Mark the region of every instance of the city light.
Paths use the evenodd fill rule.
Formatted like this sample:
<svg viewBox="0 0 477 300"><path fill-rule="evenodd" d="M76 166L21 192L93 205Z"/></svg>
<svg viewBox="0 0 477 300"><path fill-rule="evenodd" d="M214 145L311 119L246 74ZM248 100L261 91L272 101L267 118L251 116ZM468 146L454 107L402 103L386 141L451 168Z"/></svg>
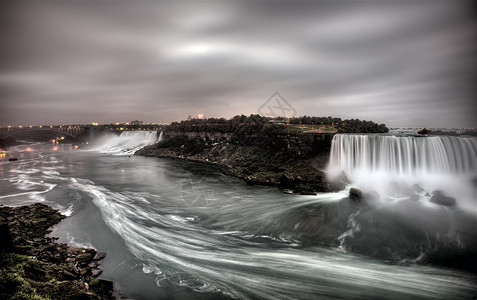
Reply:
<svg viewBox="0 0 477 300"><path fill-rule="evenodd" d="M97 126L99 124L97 122L93 122L92 124L93 126Z"/></svg>

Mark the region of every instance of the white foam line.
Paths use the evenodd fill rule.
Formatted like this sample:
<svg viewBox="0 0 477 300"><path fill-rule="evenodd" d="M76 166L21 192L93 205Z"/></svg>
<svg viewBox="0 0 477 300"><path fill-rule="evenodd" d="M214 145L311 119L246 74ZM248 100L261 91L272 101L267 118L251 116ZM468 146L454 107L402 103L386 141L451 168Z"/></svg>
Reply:
<svg viewBox="0 0 477 300"><path fill-rule="evenodd" d="M49 188L47 190L43 191L38 191L28 192L13 194L8 195L0 196L0 200L1 199L7 198L20 196L27 195L36 195L46 193L50 191L55 187L56 187L56 184L51 184Z"/></svg>

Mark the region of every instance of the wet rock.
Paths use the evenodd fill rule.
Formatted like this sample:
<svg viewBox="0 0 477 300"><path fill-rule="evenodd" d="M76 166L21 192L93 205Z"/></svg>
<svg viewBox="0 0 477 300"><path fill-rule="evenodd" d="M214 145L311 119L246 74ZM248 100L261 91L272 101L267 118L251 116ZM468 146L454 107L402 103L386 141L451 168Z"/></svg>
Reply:
<svg viewBox="0 0 477 300"><path fill-rule="evenodd" d="M416 192L419 193L421 193L425 191L422 187L417 184L413 184L415 185L412 185L411 189Z"/></svg>
<svg viewBox="0 0 477 300"><path fill-rule="evenodd" d="M102 252L97 252L95 256L94 255L93 260L97 260L96 261L104 259L106 257L106 253Z"/></svg>
<svg viewBox="0 0 477 300"><path fill-rule="evenodd" d="M17 158L9 158L9 161L16 161L19 159Z"/></svg>
<svg viewBox="0 0 477 300"><path fill-rule="evenodd" d="M34 276L35 283L39 288L44 298L67 299L112 299L112 283L99 280L97 289L93 290L84 284L92 279L92 270L96 270L95 274L99 275L102 271L98 266L99 262L93 258L104 258L104 253L97 256L95 249L80 249L69 247L65 244L56 243L58 238L45 237L50 231L50 227L60 222L65 216L43 204L35 204L26 206L13 208L0 206L0 252L8 248L8 255L20 255L15 259L28 260L27 266L34 266L34 269L28 269L23 276ZM73 282L64 284L64 280ZM3 245L11 243L11 247ZM20 282L28 282L23 278ZM0 263L4 257L0 256Z"/></svg>
<svg viewBox="0 0 477 300"><path fill-rule="evenodd" d="M429 201L433 203L445 206L452 206L456 205L456 199L451 197L445 196L442 191L438 190L436 191L434 191L432 196Z"/></svg>
<svg viewBox="0 0 477 300"><path fill-rule="evenodd" d="M352 200L357 202L362 200L363 199L363 195L361 190L356 188L351 188L349 192L349 198Z"/></svg>
<svg viewBox="0 0 477 300"><path fill-rule="evenodd" d="M93 268L91 272L93 277L98 277L103 271L102 269L96 268L94 270Z"/></svg>

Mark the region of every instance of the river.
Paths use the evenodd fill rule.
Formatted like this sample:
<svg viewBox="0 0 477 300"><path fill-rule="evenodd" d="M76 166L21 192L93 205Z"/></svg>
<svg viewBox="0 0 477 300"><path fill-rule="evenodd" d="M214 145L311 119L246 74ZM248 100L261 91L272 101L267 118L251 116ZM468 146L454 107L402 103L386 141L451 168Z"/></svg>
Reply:
<svg viewBox="0 0 477 300"><path fill-rule="evenodd" d="M477 275L460 270L422 264L411 254L403 254L403 259L393 260L371 255L364 255L349 243L352 236L359 236L356 221L361 210L349 207L348 190L314 196L293 195L285 194L276 188L247 185L238 179L223 175L219 170L206 165L175 160L130 156L128 152L103 153L107 147L90 150L73 149L70 145L55 145L40 143L32 143L9 148L7 156L18 157L19 161L9 161L4 157L0 162L0 204L16 206L40 202L58 209L69 217L53 228L52 235L60 237L59 241L107 252L107 256L102 265L104 271L100 277L114 281L118 293L129 299L322 299L330 298L395 299L470 299L477 294ZM360 217L375 218L380 211L387 217L400 205L393 202ZM340 212L349 212L344 228L322 223ZM402 229L382 226L390 237ZM458 237L467 238L457 227L452 227ZM428 210L441 213L441 208L436 205ZM458 219L453 213L446 213L446 219ZM117 148L117 143L109 141L110 148ZM338 230L339 239L331 238ZM477 221L473 219L473 231Z"/></svg>

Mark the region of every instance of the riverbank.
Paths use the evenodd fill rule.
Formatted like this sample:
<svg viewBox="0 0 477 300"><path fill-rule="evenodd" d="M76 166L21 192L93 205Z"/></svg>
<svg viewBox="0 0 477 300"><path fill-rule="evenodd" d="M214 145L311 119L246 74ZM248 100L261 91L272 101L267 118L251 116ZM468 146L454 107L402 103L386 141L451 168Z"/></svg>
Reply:
<svg viewBox="0 0 477 300"><path fill-rule="evenodd" d="M113 299L113 282L97 279L102 271L100 263L106 254L92 249L70 247L66 244L56 242L56 238L46 237L52 226L57 224L66 217L55 210L45 205L37 203L32 205L17 207L0 207L0 298L5 299L73 299Z"/></svg>
<svg viewBox="0 0 477 300"><path fill-rule="evenodd" d="M204 136L200 133L165 133L163 141L151 146L147 146L136 152L135 155L154 157L178 159L210 164L218 167L225 173L243 180L250 185L256 184L274 186L300 194L314 194L318 192L329 192L338 191L344 188L344 182L328 182L325 174L322 170L326 165L333 135L322 135L318 134L299 137L285 138L255 137L245 142L238 142L226 136L220 134Z"/></svg>
<svg viewBox="0 0 477 300"><path fill-rule="evenodd" d="M0 148L3 148L13 146L20 145L21 143L14 139L15 138L9 137L0 137Z"/></svg>

